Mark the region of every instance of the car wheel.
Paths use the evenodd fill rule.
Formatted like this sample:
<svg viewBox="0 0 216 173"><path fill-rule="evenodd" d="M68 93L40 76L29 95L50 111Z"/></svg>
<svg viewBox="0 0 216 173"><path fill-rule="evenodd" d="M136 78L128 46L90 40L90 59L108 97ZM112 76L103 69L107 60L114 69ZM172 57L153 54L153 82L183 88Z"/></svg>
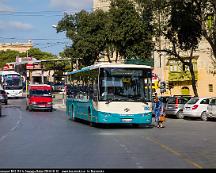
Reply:
<svg viewBox="0 0 216 173"><path fill-rule="evenodd" d="M179 111L176 116L178 119L183 119L184 118L183 111Z"/></svg>
<svg viewBox="0 0 216 173"><path fill-rule="evenodd" d="M28 106L29 113L30 112L32 112L32 108Z"/></svg>
<svg viewBox="0 0 216 173"><path fill-rule="evenodd" d="M207 121L208 119L207 113L205 112L204 111L201 115L201 119L204 121Z"/></svg>

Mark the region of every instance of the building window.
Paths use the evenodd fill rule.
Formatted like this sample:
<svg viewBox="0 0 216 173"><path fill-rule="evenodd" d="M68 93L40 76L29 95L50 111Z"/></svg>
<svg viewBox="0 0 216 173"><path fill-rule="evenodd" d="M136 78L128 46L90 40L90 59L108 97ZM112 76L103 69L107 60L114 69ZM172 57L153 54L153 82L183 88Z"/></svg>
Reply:
<svg viewBox="0 0 216 173"><path fill-rule="evenodd" d="M209 84L209 92L213 92L213 84Z"/></svg>

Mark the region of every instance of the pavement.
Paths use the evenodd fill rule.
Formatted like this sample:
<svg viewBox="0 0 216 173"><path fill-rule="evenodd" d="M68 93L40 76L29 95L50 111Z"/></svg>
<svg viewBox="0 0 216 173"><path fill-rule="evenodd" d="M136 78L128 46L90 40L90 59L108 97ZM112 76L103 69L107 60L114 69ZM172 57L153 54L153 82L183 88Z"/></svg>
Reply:
<svg viewBox="0 0 216 173"><path fill-rule="evenodd" d="M65 104L66 100L66 95L65 97L64 93L56 93L52 94L56 97L53 99L53 108L63 110L65 111L66 109L66 102Z"/></svg>

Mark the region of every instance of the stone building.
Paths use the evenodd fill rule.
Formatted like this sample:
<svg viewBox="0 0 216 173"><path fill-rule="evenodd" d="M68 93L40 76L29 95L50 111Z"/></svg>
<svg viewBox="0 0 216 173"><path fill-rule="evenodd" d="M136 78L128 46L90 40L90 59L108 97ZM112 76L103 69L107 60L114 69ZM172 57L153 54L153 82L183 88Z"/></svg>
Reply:
<svg viewBox="0 0 216 173"><path fill-rule="evenodd" d="M7 49L12 50L14 50L20 52L28 52L26 51L33 47L32 42L30 41L26 43L0 43L0 51L2 50L6 51Z"/></svg>

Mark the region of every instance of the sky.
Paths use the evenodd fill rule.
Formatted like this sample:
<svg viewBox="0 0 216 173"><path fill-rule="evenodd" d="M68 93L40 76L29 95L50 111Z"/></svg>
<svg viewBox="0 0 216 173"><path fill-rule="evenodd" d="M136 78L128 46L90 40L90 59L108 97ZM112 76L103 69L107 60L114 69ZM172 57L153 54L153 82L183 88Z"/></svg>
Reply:
<svg viewBox="0 0 216 173"><path fill-rule="evenodd" d="M60 52L62 52L66 46L71 46L71 40L67 39L64 32L57 33L53 25L57 25L57 24L63 17L65 12L71 14L73 14L82 10L92 11L93 5L93 0L0 0L0 43L27 43L30 39L34 48L39 48L43 51L51 53L58 56Z"/></svg>

